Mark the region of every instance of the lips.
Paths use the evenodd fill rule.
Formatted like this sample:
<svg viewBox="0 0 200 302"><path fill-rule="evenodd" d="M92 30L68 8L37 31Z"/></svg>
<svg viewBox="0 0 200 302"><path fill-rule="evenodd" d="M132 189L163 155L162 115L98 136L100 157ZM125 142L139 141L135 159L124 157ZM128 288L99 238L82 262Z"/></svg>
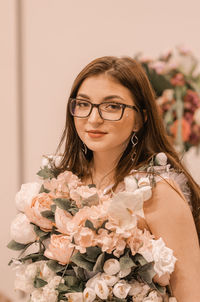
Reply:
<svg viewBox="0 0 200 302"><path fill-rule="evenodd" d="M99 138L107 134L107 132L105 132L97 130L90 130L86 131L91 138Z"/></svg>

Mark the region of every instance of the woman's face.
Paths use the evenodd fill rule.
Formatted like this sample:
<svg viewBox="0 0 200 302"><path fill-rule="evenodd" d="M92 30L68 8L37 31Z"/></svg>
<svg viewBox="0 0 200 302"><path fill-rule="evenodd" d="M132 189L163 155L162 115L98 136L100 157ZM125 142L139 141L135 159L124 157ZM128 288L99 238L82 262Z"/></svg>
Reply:
<svg viewBox="0 0 200 302"><path fill-rule="evenodd" d="M121 120L115 121L103 120L100 116L97 108L93 107L91 114L85 118L80 118L74 117L74 119L76 130L80 138L86 145L89 149L95 152L115 151L120 154L124 151L128 144L133 131L138 131L141 123L140 114L131 108L125 108L123 116ZM76 97L82 100L86 100L92 103L99 104L103 102L117 102L132 106L135 105L130 91L125 87L108 75L103 74L95 76L92 76L84 80L79 89Z"/></svg>

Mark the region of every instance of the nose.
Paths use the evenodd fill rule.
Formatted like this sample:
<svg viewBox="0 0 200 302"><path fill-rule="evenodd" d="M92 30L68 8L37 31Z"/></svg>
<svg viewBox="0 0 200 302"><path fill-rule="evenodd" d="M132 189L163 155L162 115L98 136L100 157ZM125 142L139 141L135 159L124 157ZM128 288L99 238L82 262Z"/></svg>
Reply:
<svg viewBox="0 0 200 302"><path fill-rule="evenodd" d="M88 116L88 121L91 123L102 123L103 121L103 120L100 115L98 111L98 108L97 107L93 107L89 117Z"/></svg>

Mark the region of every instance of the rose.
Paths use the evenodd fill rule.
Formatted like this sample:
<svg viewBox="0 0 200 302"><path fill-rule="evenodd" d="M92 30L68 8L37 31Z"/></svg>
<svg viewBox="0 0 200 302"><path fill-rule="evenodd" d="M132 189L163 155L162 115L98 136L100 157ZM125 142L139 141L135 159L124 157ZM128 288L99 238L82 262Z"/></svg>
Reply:
<svg viewBox="0 0 200 302"><path fill-rule="evenodd" d="M95 292L92 288L86 287L83 292L83 298L84 302L92 302L94 301L96 297L96 293Z"/></svg>
<svg viewBox="0 0 200 302"><path fill-rule="evenodd" d="M119 272L117 276L120 278L123 278L127 276L131 273L131 268L127 268L129 269L122 270Z"/></svg>
<svg viewBox="0 0 200 302"><path fill-rule="evenodd" d="M120 270L120 264L118 260L113 258L106 260L104 263L103 269L105 273L112 276L113 275L117 274Z"/></svg>
<svg viewBox="0 0 200 302"><path fill-rule="evenodd" d="M141 282L139 282L136 280L132 280L129 284L131 287L129 291L129 295L134 297L133 298L135 299L140 297L142 302L143 299L146 295L150 289L150 287L148 285Z"/></svg>
<svg viewBox="0 0 200 302"><path fill-rule="evenodd" d="M99 280L101 280L101 273L98 273L95 275L86 282L86 287L88 287L94 289L95 287L96 282Z"/></svg>
<svg viewBox="0 0 200 302"><path fill-rule="evenodd" d="M70 232L68 228L68 224L71 220L73 216L68 212L58 207L56 207L55 216L55 223L58 230L60 232L64 234L70 234Z"/></svg>
<svg viewBox="0 0 200 302"><path fill-rule="evenodd" d="M32 199L32 200L31 204L26 207L25 212L25 213L29 220L44 229L48 230L52 229L53 223L53 222L46 218L41 215L41 212L49 210L51 210L51 207L50 207L53 203L52 199L53 197L52 195L45 193L41 193Z"/></svg>
<svg viewBox="0 0 200 302"><path fill-rule="evenodd" d="M88 247L93 246L94 244L95 232L89 228L87 227L82 227L75 235L74 233L74 238L75 244L85 248Z"/></svg>
<svg viewBox="0 0 200 302"><path fill-rule="evenodd" d="M35 231L34 233L34 229L33 225L31 225L29 220L28 219L25 214L19 212L11 224L10 229L10 234L12 239L19 243L23 244L27 244L35 241L37 237Z"/></svg>
<svg viewBox="0 0 200 302"><path fill-rule="evenodd" d="M95 289L94 289L96 294L100 299L105 300L108 298L109 293L109 289L105 281L103 280L97 280L95 284Z"/></svg>
<svg viewBox="0 0 200 302"><path fill-rule="evenodd" d="M127 297L128 293L131 288L131 287L126 281L122 280L115 284L113 289L113 293L117 298L121 299L125 299Z"/></svg>
<svg viewBox="0 0 200 302"><path fill-rule="evenodd" d="M161 152L157 154L155 158L156 165L157 164L163 166L165 166L167 163L167 157L165 153L163 152Z"/></svg>
<svg viewBox="0 0 200 302"><path fill-rule="evenodd" d="M69 246L70 242L69 236L59 235L55 235L55 234L51 236L51 240L49 245L47 249L45 250L44 254L47 258L59 261L59 263L64 264L62 265L69 263L70 259L71 256L73 251L73 247Z"/></svg>
<svg viewBox="0 0 200 302"><path fill-rule="evenodd" d="M68 298L68 302L81 302L85 301L83 299L83 293L81 292L75 292L77 293L73 292L75 293L68 293L64 295Z"/></svg>
<svg viewBox="0 0 200 302"><path fill-rule="evenodd" d="M36 271L34 267L32 267L32 271L28 276L28 278L26 274L25 275L28 265L30 265L26 263L22 264L21 262L18 262L14 261L14 265L11 267L15 270L16 276L14 284L15 291L16 290L22 291L26 293L31 293L34 289L33 282L35 275L34 276L35 271Z"/></svg>
<svg viewBox="0 0 200 302"><path fill-rule="evenodd" d="M141 177L138 182L138 187L140 188L145 186L149 186L150 184L150 182L148 177Z"/></svg>
<svg viewBox="0 0 200 302"><path fill-rule="evenodd" d="M155 262L154 267L155 272L157 273L159 277L160 277L166 273L172 273L174 270L175 263L177 259L173 256L173 252L170 248L166 247L164 242L161 237L160 239L156 240L152 240L152 249L153 261Z"/></svg>
<svg viewBox="0 0 200 302"><path fill-rule="evenodd" d="M30 183L22 184L21 187L20 191L16 194L15 200L16 206L19 211L24 212L27 205L29 205L31 202L33 197L37 194L38 194L41 186L39 183L33 182L35 183Z"/></svg>

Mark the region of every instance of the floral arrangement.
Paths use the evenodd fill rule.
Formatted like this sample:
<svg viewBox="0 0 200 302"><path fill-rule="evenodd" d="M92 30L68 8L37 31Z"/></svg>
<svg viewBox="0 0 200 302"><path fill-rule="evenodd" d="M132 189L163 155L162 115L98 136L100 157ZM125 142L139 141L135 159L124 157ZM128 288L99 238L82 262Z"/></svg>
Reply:
<svg viewBox="0 0 200 302"><path fill-rule="evenodd" d="M152 191L149 178L144 176L138 179L132 175L128 176L124 179L124 191L116 193L112 197L105 195L93 185L85 186L76 175L69 171L56 175L51 167L52 158L46 158L45 164L37 174L43 179L42 183L31 183L23 184L16 196L16 205L19 212L11 225L11 234L12 240L8 245L10 249L21 251L19 257L11 260L10 264L16 272L15 289L25 292L29 297L29 302L46 302L67 301L74 302L113 301L156 302L167 301L176 302L175 297L165 300L169 293L166 285L169 284L170 275L173 271L176 259L173 255L173 251L166 246L162 238L156 239L145 229L139 228L139 220L143 216L143 203L151 197ZM158 165L166 165L165 154L159 153L157 157Z"/></svg>
<svg viewBox="0 0 200 302"><path fill-rule="evenodd" d="M135 58L140 61L145 69L158 98L157 99L157 103L159 106L167 132L171 138L175 146L180 153L188 150L193 146L198 146L200 142L200 74L197 70L198 62L190 50L183 47L178 47L174 50L170 50L156 59L145 57L139 54Z"/></svg>

